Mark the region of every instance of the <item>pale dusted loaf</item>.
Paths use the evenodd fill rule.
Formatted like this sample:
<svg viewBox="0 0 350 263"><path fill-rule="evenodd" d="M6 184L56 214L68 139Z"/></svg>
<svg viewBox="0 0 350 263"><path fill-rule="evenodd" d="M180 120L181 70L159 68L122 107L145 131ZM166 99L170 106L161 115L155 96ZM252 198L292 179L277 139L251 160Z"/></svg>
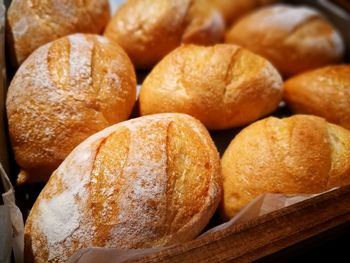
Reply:
<svg viewBox="0 0 350 263"><path fill-rule="evenodd" d="M223 40L224 34L224 22L222 16L209 0L173 0L169 1L161 0L129 0L120 7L114 15L108 25L105 31L106 36L122 46L128 54L136 67L141 69L150 68L160 60L168 53L182 43L192 43L208 45Z"/></svg>
<svg viewBox="0 0 350 263"><path fill-rule="evenodd" d="M178 48L165 57L149 74L142 85L139 100L140 111L141 115L145 115L164 112L180 112L189 114L197 118L209 129L222 129L240 126L246 124L272 112L277 108L282 96L282 79L276 69L265 59L237 46L224 44L208 47L189 45L184 45Z"/></svg>
<svg viewBox="0 0 350 263"><path fill-rule="evenodd" d="M211 0L214 4L219 10L223 16L227 25L230 25L241 17L254 10L262 6L274 3L278 1L279 0Z"/></svg>
<svg viewBox="0 0 350 263"><path fill-rule="evenodd" d="M293 112L298 113L311 114L320 116L325 118L330 122L340 125L350 130L350 65L334 65L311 71L295 76L284 83L284 88L283 97Z"/></svg>
<svg viewBox="0 0 350 263"><path fill-rule="evenodd" d="M101 33L110 18L109 11L109 4L107 0L68 1L57 1L42 0L38 1L16 0L12 0L11 4L8 10L7 17L7 42L11 57L11 60L14 66L18 66L36 49L42 45L59 38L74 33Z"/></svg>
<svg viewBox="0 0 350 263"><path fill-rule="evenodd" d="M22 170L18 179L18 183L41 182L46 181L50 175L66 157L72 149L87 137L108 126L127 119L135 102L136 84L135 73L131 61L121 48L104 37L94 35L74 34L49 43L36 50L21 66L14 77L8 91L6 106L9 125L9 133L16 160Z"/></svg>
<svg viewBox="0 0 350 263"><path fill-rule="evenodd" d="M317 11L308 7L294 7L286 5L274 5L274 6L262 8L244 17L239 21L228 31L226 38L226 42L240 45L249 49L252 51L265 57L272 62L283 75L288 76L294 75L305 71L341 61L344 54L344 44L340 35L336 29Z"/></svg>
<svg viewBox="0 0 350 263"><path fill-rule="evenodd" d="M223 185L223 197L221 205L222 215L227 219L231 218L245 205L259 195L265 193L304 194L319 193L335 187L350 184L350 131L336 125L328 123L322 118L308 115L296 115L291 117L282 119L271 117L259 121L242 130L232 141L222 157Z"/></svg>
<svg viewBox="0 0 350 263"><path fill-rule="evenodd" d="M142 248L164 246L187 241L197 236L206 225L215 211L221 196L221 172L219 155L205 127L198 121L188 115L180 114L159 114L131 120L114 125L90 137L76 148L53 174L34 205L25 226L25 257L28 262L65 262L77 249L91 247Z"/></svg>

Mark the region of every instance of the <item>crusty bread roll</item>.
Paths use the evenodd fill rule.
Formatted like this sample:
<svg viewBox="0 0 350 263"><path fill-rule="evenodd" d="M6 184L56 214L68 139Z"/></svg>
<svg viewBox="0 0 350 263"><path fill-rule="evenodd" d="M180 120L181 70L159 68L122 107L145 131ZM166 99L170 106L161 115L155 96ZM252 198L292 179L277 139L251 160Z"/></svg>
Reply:
<svg viewBox="0 0 350 263"><path fill-rule="evenodd" d="M224 35L224 22L222 17L218 11L209 0L173 0L169 1L159 0L129 0L119 8L107 26L105 33L106 36L121 45L126 51L137 68L150 68L160 60L168 53L182 43L212 44L221 41Z"/></svg>
<svg viewBox="0 0 350 263"><path fill-rule="evenodd" d="M295 115L289 118L279 119L270 117L257 122L242 130L232 141L222 157L223 185L223 197L221 205L221 211L223 216L228 219L232 217L245 205L259 195L264 193L307 194L322 192L334 187L350 184L350 131L336 125L328 123L322 118L306 115Z"/></svg>
<svg viewBox="0 0 350 263"><path fill-rule="evenodd" d="M189 114L197 118L209 129L224 129L244 125L270 113L277 108L282 96L282 80L276 69L265 59L237 46L224 44L221 44L209 47L190 45L183 45L166 56L149 74L142 85L139 100L140 111L141 115L145 115L164 112L180 112Z"/></svg>
<svg viewBox="0 0 350 263"><path fill-rule="evenodd" d="M87 137L110 125L127 119L135 102L136 84L135 73L131 61L122 49L102 36L75 34L51 42L37 49L21 66L14 77L9 88L6 103L10 137L16 160L22 170L18 179L19 183L46 181L50 175L66 157L72 149Z"/></svg>
<svg viewBox="0 0 350 263"><path fill-rule="evenodd" d="M336 66L330 66L308 72L294 77L285 82L283 95L284 99L293 112L317 115L325 118L330 122L340 125L350 130L350 65L338 65Z"/></svg>
<svg viewBox="0 0 350 263"><path fill-rule="evenodd" d="M255 9L265 5L274 3L278 1L279 0L211 0L214 4L219 10L223 16L227 25L231 25L234 22L239 18Z"/></svg>
<svg viewBox="0 0 350 263"><path fill-rule="evenodd" d="M216 209L221 197L221 172L219 155L207 131L201 123L188 115L180 114L160 114L135 119L114 125L90 137L74 150L54 173L34 204L25 226L25 258L30 262L66 262L67 258L80 248L93 247L139 248L164 246L187 241L197 236L208 222Z"/></svg>
<svg viewBox="0 0 350 263"><path fill-rule="evenodd" d="M226 37L226 42L240 45L249 49L254 52L263 56L270 60L285 76L290 76L308 70L324 66L329 64L338 62L342 59L344 52L344 44L340 35L332 25L320 14L316 10L306 7L293 7L286 5L275 5L270 7L266 7L252 13L243 18L230 29Z"/></svg>
<svg viewBox="0 0 350 263"><path fill-rule="evenodd" d="M8 10L7 17L7 37L9 50L11 51L11 59L14 66L18 66L37 48L44 44L61 37L74 33L101 33L110 18L108 0L67 1L51 1L47 0L37 1L12 0L11 4Z"/></svg>

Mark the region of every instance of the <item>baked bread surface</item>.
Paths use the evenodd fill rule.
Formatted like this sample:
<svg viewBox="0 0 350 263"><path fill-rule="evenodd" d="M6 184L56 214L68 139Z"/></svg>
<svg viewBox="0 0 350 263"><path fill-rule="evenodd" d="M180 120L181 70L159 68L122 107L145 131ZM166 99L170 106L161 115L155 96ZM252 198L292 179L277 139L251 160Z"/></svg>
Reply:
<svg viewBox="0 0 350 263"><path fill-rule="evenodd" d="M277 0L212 0L215 6L219 9L225 20L227 26L228 26L235 22L240 18L245 15L262 6L270 4L277 2Z"/></svg>
<svg viewBox="0 0 350 263"><path fill-rule="evenodd" d="M98 34L102 32L110 17L110 13L108 0L69 1L35 0L12 0L7 13L7 46L10 52L12 64L16 67L20 65L35 49L47 43L64 36L75 33L94 33Z"/></svg>
<svg viewBox="0 0 350 263"><path fill-rule="evenodd" d="M192 43L206 45L214 44L224 39L224 22L222 16L209 0L174 0L170 1L158 0L129 0L121 6L113 16L106 29L104 34L109 38L123 47L130 57L136 68L143 69L150 69L168 53L177 47L182 43Z"/></svg>
<svg viewBox="0 0 350 263"><path fill-rule="evenodd" d="M222 157L223 185L223 197L220 208L224 218L229 219L239 212L241 208L258 196L264 193L305 194L313 194L325 191L334 187L343 186L350 184L350 131L336 125L327 123L325 119L308 115L295 115L288 118L279 119L274 117L269 117L254 123L241 131L232 141Z"/></svg>
<svg viewBox="0 0 350 263"><path fill-rule="evenodd" d="M61 163L74 147L89 136L113 124L127 119L135 102L136 84L135 72L129 58L120 47L101 36L93 35L75 34L51 42L37 49L22 65L16 73L9 87L6 104L9 129L9 133L16 160L22 171L18 179L19 183L47 181L48 177Z"/></svg>
<svg viewBox="0 0 350 263"><path fill-rule="evenodd" d="M294 7L286 5L272 5L255 11L239 20L228 32L226 36L226 42L240 45L270 60L283 75L288 77L305 71L340 62L343 57L345 48L341 36L337 30L317 11L308 7Z"/></svg>
<svg viewBox="0 0 350 263"><path fill-rule="evenodd" d="M54 173L34 204L25 226L25 258L30 262L64 262L79 248L93 247L140 248L164 246L187 241L196 237L209 221L216 209L221 197L221 171L219 155L207 131L201 123L188 115L180 114L159 114L131 120L114 125L90 137L76 148Z"/></svg>
<svg viewBox="0 0 350 263"><path fill-rule="evenodd" d="M283 98L294 113L309 114L320 116L326 119L330 122L340 125L350 130L350 65L343 65L334 65L303 73L287 80L284 84Z"/></svg>
<svg viewBox="0 0 350 263"><path fill-rule="evenodd" d="M209 129L222 129L240 126L244 125L272 112L277 108L282 96L282 79L276 69L265 59L235 45L222 44L209 47L190 45L183 45L166 56L149 74L142 85L139 98L141 115L145 115L164 112L180 112L192 115L198 119Z"/></svg>

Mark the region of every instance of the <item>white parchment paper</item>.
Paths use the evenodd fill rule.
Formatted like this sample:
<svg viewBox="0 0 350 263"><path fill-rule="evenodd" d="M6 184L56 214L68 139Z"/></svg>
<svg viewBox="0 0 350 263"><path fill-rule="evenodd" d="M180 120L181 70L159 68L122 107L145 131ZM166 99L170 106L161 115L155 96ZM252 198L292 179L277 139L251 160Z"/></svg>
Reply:
<svg viewBox="0 0 350 263"><path fill-rule="evenodd" d="M274 211L308 199L320 194L291 195L275 194L264 194L255 199L247 205L234 217L229 221L211 229L201 235L200 237L207 235L214 232L220 231L233 225L239 223L243 223L263 215ZM166 248L146 249L134 249L90 248L79 250L70 258L69 263L91 263L95 262L106 263L108 262L113 263L122 263L131 260L139 259L147 255L167 249Z"/></svg>
<svg viewBox="0 0 350 263"><path fill-rule="evenodd" d="M23 263L24 237L24 227L22 215L19 209L15 203L15 197L13 188L10 181L3 168L0 163L0 172L1 182L5 190L5 191L2 195L4 205L0 206L0 248L0 262L11 262L11 254L13 250L15 258L16 263Z"/></svg>

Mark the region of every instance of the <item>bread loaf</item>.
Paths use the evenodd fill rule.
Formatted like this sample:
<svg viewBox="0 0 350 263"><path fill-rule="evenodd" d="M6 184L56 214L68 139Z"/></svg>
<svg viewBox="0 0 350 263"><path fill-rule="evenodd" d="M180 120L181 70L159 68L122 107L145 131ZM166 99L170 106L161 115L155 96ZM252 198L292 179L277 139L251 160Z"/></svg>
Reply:
<svg viewBox="0 0 350 263"><path fill-rule="evenodd" d="M170 1L158 0L130 0L123 4L116 12L107 26L105 33L106 36L122 46L128 54L136 67L141 69L150 68L160 60L168 53L182 43L192 43L208 45L221 41L224 35L224 22L222 17L209 0L174 0Z"/></svg>
<svg viewBox="0 0 350 263"><path fill-rule="evenodd" d="M296 115L288 118L280 119L272 117L267 118L252 124L240 132L232 141L222 157L223 183L223 197L221 205L222 215L227 219L231 218L245 205L259 195L265 193L306 194L319 193L338 186L350 185L350 131L336 125L328 123L322 118L305 115Z"/></svg>
<svg viewBox="0 0 350 263"><path fill-rule="evenodd" d="M350 130L350 65L337 65L335 66L330 66L300 74L292 78L285 82L284 87L283 97L293 112L298 113L311 114L320 116L325 118L330 122L340 125Z"/></svg>
<svg viewBox="0 0 350 263"><path fill-rule="evenodd" d="M216 209L221 195L221 171L218 153L207 131L201 123L188 115L180 114L161 114L134 119L114 125L88 138L73 151L54 173L36 201L25 225L25 257L28 262L65 262L77 249L91 247L142 248L164 246L187 241L197 236L208 222Z"/></svg>
<svg viewBox="0 0 350 263"><path fill-rule="evenodd" d="M134 69L128 57L120 47L101 36L91 35L75 34L51 42L37 49L21 66L14 77L8 91L6 106L9 126L9 133L16 160L22 171L18 180L19 183L40 182L46 181L50 175L66 157L74 147L89 136L110 125L127 119L135 102L136 82Z"/></svg>
<svg viewBox="0 0 350 263"><path fill-rule="evenodd" d="M197 118L209 129L224 129L244 125L270 113L277 108L281 99L282 89L282 80L275 68L265 59L237 46L224 44L220 44L209 47L190 45L184 45L178 48L165 57L149 74L142 85L139 98L141 115L145 115L164 112L180 112L189 114Z"/></svg>
<svg viewBox="0 0 350 263"><path fill-rule="evenodd" d="M69 1L51 1L47 0L37 1L12 0L11 4L8 10L7 17L7 42L11 57L12 63L15 67L19 66L35 49L49 42L64 36L75 33L101 33L110 18L108 0Z"/></svg>
<svg viewBox="0 0 350 263"><path fill-rule="evenodd" d="M315 10L307 7L293 7L286 5L274 5L274 6L262 8L244 17L231 28L226 37L226 42L240 45L266 58L272 62L283 75L288 76L294 75L305 71L341 61L344 54L344 43L338 31L319 13Z"/></svg>
<svg viewBox="0 0 350 263"><path fill-rule="evenodd" d="M212 0L215 6L219 9L225 20L226 24L226 25L230 25L241 17L250 12L260 7L265 5L270 4L277 2L277 0Z"/></svg>

